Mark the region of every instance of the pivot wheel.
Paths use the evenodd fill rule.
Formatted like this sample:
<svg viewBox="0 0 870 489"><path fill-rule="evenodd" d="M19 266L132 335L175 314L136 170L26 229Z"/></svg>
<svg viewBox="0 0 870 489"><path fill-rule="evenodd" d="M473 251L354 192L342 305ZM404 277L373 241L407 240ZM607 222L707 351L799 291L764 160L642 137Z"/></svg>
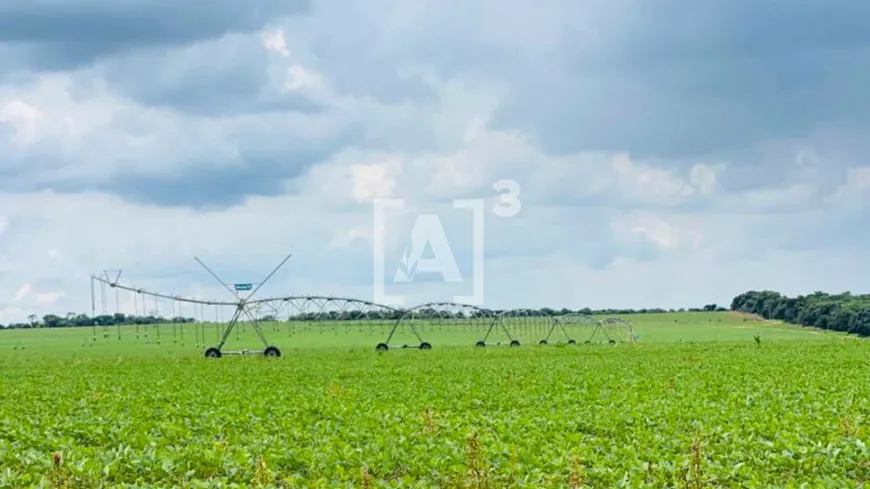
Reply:
<svg viewBox="0 0 870 489"><path fill-rule="evenodd" d="M422 342L419 347L422 350L430 350L432 349L432 345L430 343L426 342Z"/></svg>
<svg viewBox="0 0 870 489"><path fill-rule="evenodd" d="M510 343L510 347L518 347L520 346L520 342L517 340L512 340Z"/></svg>
<svg viewBox="0 0 870 489"><path fill-rule="evenodd" d="M573 339L569 339L567 343L570 345L572 345L576 344L576 341Z"/></svg>
<svg viewBox="0 0 870 489"><path fill-rule="evenodd" d="M475 347L482 348L486 346L486 343L483 341L478 341L477 343L476 341Z"/></svg>
<svg viewBox="0 0 870 489"><path fill-rule="evenodd" d="M281 353L279 349L274 346L270 346L265 349L263 353L265 357L272 357L274 358L281 357Z"/></svg>
<svg viewBox="0 0 870 489"><path fill-rule="evenodd" d="M547 345L547 341L542 339L542 340L539 341L539 344L542 345Z"/></svg>
<svg viewBox="0 0 870 489"><path fill-rule="evenodd" d="M220 350L219 349L214 347L211 347L205 350L205 357L208 358L221 358L222 354Z"/></svg>
<svg viewBox="0 0 870 489"><path fill-rule="evenodd" d="M379 351L387 351L389 348L387 344L383 343L379 343L376 347L376 350Z"/></svg>

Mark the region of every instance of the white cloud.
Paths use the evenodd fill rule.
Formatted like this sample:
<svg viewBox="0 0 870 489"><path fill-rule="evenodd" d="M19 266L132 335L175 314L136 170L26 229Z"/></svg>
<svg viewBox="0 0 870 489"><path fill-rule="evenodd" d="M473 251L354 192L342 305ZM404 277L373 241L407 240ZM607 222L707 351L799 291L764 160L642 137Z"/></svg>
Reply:
<svg viewBox="0 0 870 489"><path fill-rule="evenodd" d="M262 35L262 41L264 46L267 50L275 52L285 57L289 56L290 52L287 45L283 29L278 29L272 31L264 32Z"/></svg>
<svg viewBox="0 0 870 489"><path fill-rule="evenodd" d="M354 246L362 243L366 245L371 245L373 238L373 231L371 228L357 227L353 227L345 232L344 234L339 234L336 238L329 242L328 247L330 249L342 248Z"/></svg>
<svg viewBox="0 0 870 489"><path fill-rule="evenodd" d="M37 138L38 125L43 114L40 110L20 100L13 100L0 107L0 123L10 124L15 130L13 141L19 144L24 145L34 142Z"/></svg>
<svg viewBox="0 0 870 489"><path fill-rule="evenodd" d="M622 240L631 241L636 234L662 251L671 251L682 247L697 248L702 244L703 238L702 234L696 230L674 224L651 212L634 212L622 219L616 220L611 223L612 228L616 236Z"/></svg>
<svg viewBox="0 0 870 489"><path fill-rule="evenodd" d="M32 288L31 284L26 284L18 288L12 300L14 302L19 302L26 298L30 292L31 292Z"/></svg>
<svg viewBox="0 0 870 489"><path fill-rule="evenodd" d="M716 169L710 165L702 164L696 164L691 167L689 182L701 195L709 195L715 191L717 183Z"/></svg>
<svg viewBox="0 0 870 489"><path fill-rule="evenodd" d="M395 158L380 162L368 164L355 164L350 167L351 177L353 183L352 194L355 199L360 202L366 202L378 198L389 198L396 185L396 180L393 176L396 172L400 172L402 167L401 161Z"/></svg>
<svg viewBox="0 0 870 489"><path fill-rule="evenodd" d="M0 324L6 325L11 323L24 322L30 313L24 309L16 307L0 307Z"/></svg>
<svg viewBox="0 0 870 489"><path fill-rule="evenodd" d="M848 168L845 180L827 200L834 205L844 209L857 209L866 208L870 194L870 166L861 166L863 167Z"/></svg>
<svg viewBox="0 0 870 489"><path fill-rule="evenodd" d="M34 305L38 307L45 307L54 305L66 295L62 292L47 292L35 294Z"/></svg>
<svg viewBox="0 0 870 489"><path fill-rule="evenodd" d="M0 79L0 288L13 305L0 307L0 322L22 320L26 315L90 310L89 274L108 268L124 268L123 280L160 291L219 298L226 295L191 259L199 255L235 281L255 281L288 251L295 255L264 294L327 293L372 297L373 198L405 198L405 211L388 217L387 252L401 253L406 237L401 229L418 212L439 212L457 255L469 257L468 225L449 203L453 198L481 198L490 210L499 199L492 182L507 178L520 183L522 211L511 219L485 214L487 303L493 306L679 307L726 301L747 288L775 287L790 293L862 287L870 255L840 243L861 243L870 185L864 125L856 123L862 104L835 97L850 88L832 74L825 87L805 79L806 100L821 117L805 117L810 107L795 111L792 99L756 86L752 80L793 79L720 59L734 46L720 46L722 27L703 16L712 44L693 43L708 61L695 65L646 11L635 7L556 0L506 11L491 0L430 4L384 0L367 3L329 0L306 16L269 18L243 29L220 30L184 42L99 55L75 69L34 70ZM415 289L412 303L448 294L431 282ZM863 94L863 74L854 72L854 88ZM743 8L730 3L715 11L725 15ZM134 311L132 297L120 298L121 309ZM660 63L661 45L677 50ZM672 25L674 40L686 34ZM727 66L727 77L710 66Z"/></svg>
<svg viewBox="0 0 870 489"><path fill-rule="evenodd" d="M320 77L299 65L293 65L286 69L286 80L283 86L283 89L289 91L297 91L306 88L315 88L323 86Z"/></svg>

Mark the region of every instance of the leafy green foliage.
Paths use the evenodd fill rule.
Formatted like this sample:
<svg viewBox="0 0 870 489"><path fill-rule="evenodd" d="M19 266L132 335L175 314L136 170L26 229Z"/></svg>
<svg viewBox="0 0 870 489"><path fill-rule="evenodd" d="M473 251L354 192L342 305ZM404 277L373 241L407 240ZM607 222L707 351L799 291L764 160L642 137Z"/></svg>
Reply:
<svg viewBox="0 0 870 489"><path fill-rule="evenodd" d="M861 336L870 336L870 295L854 295L848 292L834 295L821 292L790 298L774 291L750 291L733 298L731 309L757 315L767 319L773 319L823 329L845 332Z"/></svg>
<svg viewBox="0 0 870 489"><path fill-rule="evenodd" d="M575 488L854 487L870 479L870 450L867 446L870 410L870 344L837 335L812 335L807 329L772 326L745 327L733 317L727 342L655 343L476 349L470 346L375 353L371 345L341 345L324 348L285 348L282 359L226 357L218 361L200 358L201 352L124 341L99 343L91 349L54 343L21 351L0 342L0 487L178 487L201 488L260 487ZM712 313L710 322L678 323L680 314L635 323L644 337L667 337L669 327L681 332L668 338L686 338L686 331L726 331L711 319L729 316Z"/></svg>

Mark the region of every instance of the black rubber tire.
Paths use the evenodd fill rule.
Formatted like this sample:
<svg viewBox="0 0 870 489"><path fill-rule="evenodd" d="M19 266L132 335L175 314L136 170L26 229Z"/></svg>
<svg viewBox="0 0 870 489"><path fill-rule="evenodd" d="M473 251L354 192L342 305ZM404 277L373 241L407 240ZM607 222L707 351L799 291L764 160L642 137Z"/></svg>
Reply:
<svg viewBox="0 0 870 489"><path fill-rule="evenodd" d="M379 343L376 347L376 351L387 351L389 348L387 344L383 343Z"/></svg>
<svg viewBox="0 0 870 489"><path fill-rule="evenodd" d="M572 339L569 339L568 342L569 345L573 345L576 344L576 341Z"/></svg>
<svg viewBox="0 0 870 489"><path fill-rule="evenodd" d="M510 347L518 347L520 346L520 342L517 340L512 340L510 343Z"/></svg>
<svg viewBox="0 0 870 489"><path fill-rule="evenodd" d="M220 358L222 357L222 353L219 349L214 347L210 347L205 350L205 357L208 358Z"/></svg>
<svg viewBox="0 0 870 489"><path fill-rule="evenodd" d="M483 341L478 341L477 343L476 341L475 347L480 348L482 348L486 346L486 343Z"/></svg>
<svg viewBox="0 0 870 489"><path fill-rule="evenodd" d="M547 341L542 339L542 340L539 341L539 345L547 345Z"/></svg>
<svg viewBox="0 0 870 489"><path fill-rule="evenodd" d="M610 341L609 339L609 343L612 344L616 344L616 341L611 339Z"/></svg>
<svg viewBox="0 0 870 489"><path fill-rule="evenodd" d="M270 346L265 349L263 353L265 357L276 358L281 357L281 353L279 349L274 346Z"/></svg>
<svg viewBox="0 0 870 489"><path fill-rule="evenodd" d="M432 345L430 343L426 342L422 342L419 347L422 350L430 350L432 349Z"/></svg>

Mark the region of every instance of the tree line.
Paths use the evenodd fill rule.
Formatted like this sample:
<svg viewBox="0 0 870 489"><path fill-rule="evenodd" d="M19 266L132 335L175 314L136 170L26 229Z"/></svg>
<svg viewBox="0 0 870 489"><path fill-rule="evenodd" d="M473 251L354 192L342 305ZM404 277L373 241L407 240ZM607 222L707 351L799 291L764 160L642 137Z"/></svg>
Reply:
<svg viewBox="0 0 870 489"><path fill-rule="evenodd" d="M169 318L153 315L139 316L120 313L101 315L91 317L85 314L70 312L63 316L48 314L39 319L36 315L30 315L27 322L4 325L0 324L0 328L11 329L52 328L82 327L127 325L144 325L174 323L195 323L195 318L181 317Z"/></svg>
<svg viewBox="0 0 870 489"><path fill-rule="evenodd" d="M758 291L752 290L736 296L730 306L731 310L758 315L766 319L782 320L790 323L870 337L870 294L858 295L847 292L832 294L820 292L790 298L778 292L766 290ZM119 313L93 316L68 311L65 315L48 314L40 318L35 315L29 316L27 322L0 325L0 329L58 328L129 325L146 325L176 323L196 323L197 319L190 317L166 317L158 315L146 315L142 316ZM557 316L570 314L607 315L647 314L671 312L727 311L729 309L715 304L708 304L698 308L665 309L661 308L641 309L556 309L550 308L476 311L470 309L470 316L460 310L454 313L433 308L415 310L415 317L423 319L457 319L461 317L493 316L505 313L510 316ZM396 320L406 315L406 310L350 310L300 314L280 319L269 315L260 317L260 321L273 322L284 320L302 321L383 320Z"/></svg>
<svg viewBox="0 0 870 489"><path fill-rule="evenodd" d="M27 322L4 325L0 324L0 329L58 328L129 325L143 325L180 323L196 323L197 319L190 317L165 317L157 315L141 316L119 313L91 317L86 314L70 312L64 315L48 314L40 318L35 315L29 316ZM601 309L595 310L588 308L573 310L565 308L557 309L553 308L474 311L469 314L439 310L433 308L415 310L415 317L423 319L456 319L463 317L497 316L503 313L513 317L550 316L558 316L570 314L591 314L615 315L681 312L724 311L728 309L714 304L709 304L699 308L663 309L659 308L647 309ZM301 321L384 320L398 320L407 314L408 310L349 310L347 311L329 311L321 313L306 313L287 317L286 320ZM271 315L266 315L257 319L266 322L277 322L281 320Z"/></svg>
<svg viewBox="0 0 870 489"><path fill-rule="evenodd" d="M838 331L863 336L870 336L870 294L855 295L850 292L835 294L816 292L791 298L774 291L749 291L735 297L730 305L732 310L755 314L767 319L773 319L815 328Z"/></svg>

